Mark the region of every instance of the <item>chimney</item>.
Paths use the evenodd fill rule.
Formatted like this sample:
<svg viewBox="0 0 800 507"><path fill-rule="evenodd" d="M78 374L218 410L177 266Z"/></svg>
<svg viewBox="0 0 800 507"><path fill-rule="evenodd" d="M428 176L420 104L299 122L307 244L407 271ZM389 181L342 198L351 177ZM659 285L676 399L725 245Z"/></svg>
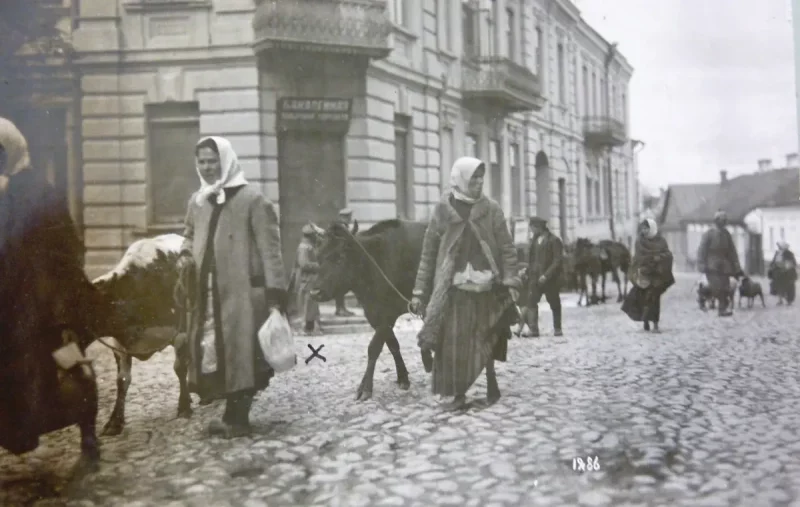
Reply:
<svg viewBox="0 0 800 507"><path fill-rule="evenodd" d="M771 170L771 159L760 159L758 162L758 168L759 172L762 172Z"/></svg>
<svg viewBox="0 0 800 507"><path fill-rule="evenodd" d="M728 175L727 170L720 170L720 182L722 183L726 183L728 179Z"/></svg>
<svg viewBox="0 0 800 507"><path fill-rule="evenodd" d="M794 169L800 167L798 153L790 153L786 155L786 167L790 169Z"/></svg>

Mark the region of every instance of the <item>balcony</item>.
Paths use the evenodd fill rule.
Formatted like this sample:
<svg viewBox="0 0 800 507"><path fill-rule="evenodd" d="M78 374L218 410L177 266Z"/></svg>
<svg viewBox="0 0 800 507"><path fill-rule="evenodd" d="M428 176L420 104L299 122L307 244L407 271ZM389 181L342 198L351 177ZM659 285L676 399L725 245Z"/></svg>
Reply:
<svg viewBox="0 0 800 507"><path fill-rule="evenodd" d="M626 127L623 122L607 116L592 116L584 118L583 132L585 145L591 148L620 147L628 141L627 136Z"/></svg>
<svg viewBox="0 0 800 507"><path fill-rule="evenodd" d="M526 67L516 63L505 57L479 57L462 61L462 92L466 107L470 109L490 113L495 113L499 112L503 114L526 111L537 111L541 110L545 102L538 77Z"/></svg>
<svg viewBox="0 0 800 507"><path fill-rule="evenodd" d="M375 0L259 0L253 21L254 35L254 48L257 53L289 50L306 52L343 54L376 59L386 58L391 51L388 39L392 26L387 15L386 2Z"/></svg>

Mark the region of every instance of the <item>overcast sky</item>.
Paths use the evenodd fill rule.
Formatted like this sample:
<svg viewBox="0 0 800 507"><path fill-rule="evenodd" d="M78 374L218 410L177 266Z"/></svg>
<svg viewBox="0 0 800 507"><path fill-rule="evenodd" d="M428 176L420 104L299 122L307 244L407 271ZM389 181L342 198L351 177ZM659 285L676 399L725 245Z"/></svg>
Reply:
<svg viewBox="0 0 800 507"><path fill-rule="evenodd" d="M759 158L771 158L774 167L784 166L786 153L797 152L797 133L791 0L761 0L754 2L730 0L574 0L585 20L591 24L608 40L618 42L620 50L635 68L630 89L631 136L645 141L646 146L639 155L640 180L651 188L679 182L718 181L720 169L727 169L730 175L754 172Z"/></svg>

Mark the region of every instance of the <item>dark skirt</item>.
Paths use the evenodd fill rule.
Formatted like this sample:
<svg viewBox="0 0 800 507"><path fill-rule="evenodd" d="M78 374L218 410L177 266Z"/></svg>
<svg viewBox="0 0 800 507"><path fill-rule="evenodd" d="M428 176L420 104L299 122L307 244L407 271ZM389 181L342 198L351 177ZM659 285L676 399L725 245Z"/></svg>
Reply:
<svg viewBox="0 0 800 507"><path fill-rule="evenodd" d="M630 319L636 322L649 321L658 321L660 316L659 313L659 300L664 291L663 288L648 287L647 289L643 289L639 286L633 285L626 295L622 304L621 309Z"/></svg>
<svg viewBox="0 0 800 507"><path fill-rule="evenodd" d="M443 311L445 316L440 339L435 355L432 377L432 388L434 395L453 396L466 393L481 373L490 358L505 362L507 354L507 343L510 336L509 322L513 322L513 316L515 309L505 297L498 297L500 290L477 293L452 288L448 293L447 300Z"/></svg>

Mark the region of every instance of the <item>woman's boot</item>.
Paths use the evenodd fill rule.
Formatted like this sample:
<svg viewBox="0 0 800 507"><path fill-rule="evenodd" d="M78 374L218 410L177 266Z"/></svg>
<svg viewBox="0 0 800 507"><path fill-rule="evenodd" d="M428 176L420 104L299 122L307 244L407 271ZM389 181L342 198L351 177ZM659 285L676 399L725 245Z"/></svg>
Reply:
<svg viewBox="0 0 800 507"><path fill-rule="evenodd" d="M251 432L251 428L249 420L249 414L252 404L253 398L253 394L238 394L235 399L234 404L231 422L229 424L224 438L235 438L249 435Z"/></svg>

